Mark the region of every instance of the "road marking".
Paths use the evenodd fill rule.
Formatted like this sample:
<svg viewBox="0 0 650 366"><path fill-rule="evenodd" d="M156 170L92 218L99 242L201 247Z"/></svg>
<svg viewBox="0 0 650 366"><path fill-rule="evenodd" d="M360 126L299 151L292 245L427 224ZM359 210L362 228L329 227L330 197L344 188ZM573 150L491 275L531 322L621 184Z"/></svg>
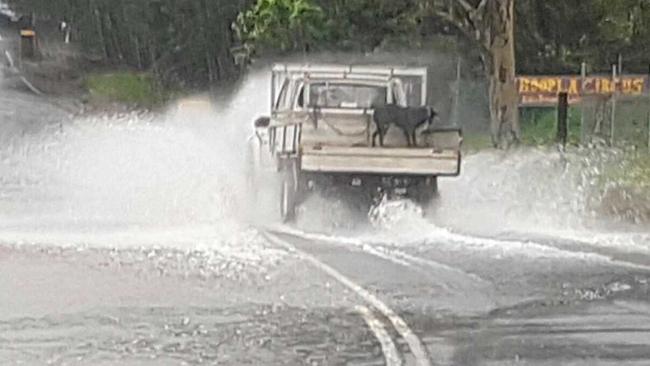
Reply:
<svg viewBox="0 0 650 366"><path fill-rule="evenodd" d="M365 289L331 267L315 258L314 256L299 250L291 244L270 233L266 232L262 234L271 242L286 249L291 252L298 254L301 258L309 262L316 267L326 273L351 290L384 315L392 324L395 329L407 343L416 361L416 366L431 366L427 352L422 342L402 318L383 302L378 298Z"/></svg>
<svg viewBox="0 0 650 366"><path fill-rule="evenodd" d="M13 59L9 51L5 50L5 56L9 64L10 69L15 67Z"/></svg>
<svg viewBox="0 0 650 366"><path fill-rule="evenodd" d="M298 230L280 227L281 228L273 228L272 231L286 234L309 240L316 240L320 242L329 243L339 246L345 244L357 247L370 254L402 266L416 270L420 270L417 266L429 267L430 269L449 271L471 279L486 285L492 285L491 282L475 274L463 271L463 270L433 260L416 257L395 249L389 249L382 245L375 245L371 243L365 243L359 240L347 238L341 238L331 237L319 234L306 233Z"/></svg>
<svg viewBox="0 0 650 366"><path fill-rule="evenodd" d="M460 269L435 261L434 260L417 257L398 250L389 249L385 248L373 247L369 245L364 245L364 250L368 251L371 254L378 256L384 256L394 258L393 261L405 262L407 266L418 265L428 267L435 270L441 270L455 273L463 276L468 277L477 282L480 282L487 285L491 285L490 282L475 274L466 272Z"/></svg>
<svg viewBox="0 0 650 366"><path fill-rule="evenodd" d="M392 339L386 330L383 323L375 317L370 309L364 306L356 306L355 309L362 317L379 342L384 356L385 361L387 366L402 366L402 361L396 347Z"/></svg>
<svg viewBox="0 0 650 366"><path fill-rule="evenodd" d="M497 239L485 238L468 236L463 234L454 234L454 238L461 242L476 243L488 243L493 245L502 247L506 245L527 246L542 250L546 249L547 251L554 252L564 258L572 258L582 260L590 260L608 264L615 265L632 269L650 272L650 265L646 265L623 260L615 259L614 257L594 251L570 250L543 243L532 241L524 242L515 240Z"/></svg>
<svg viewBox="0 0 650 366"><path fill-rule="evenodd" d="M40 96L41 95L44 93L37 88L23 76L21 76L20 79L33 93Z"/></svg>
<svg viewBox="0 0 650 366"><path fill-rule="evenodd" d="M595 251L590 251L570 250L557 247L552 245L540 243L535 241L523 241L494 238L489 238L477 237L464 234L451 233L448 239L456 242L483 245L488 244L496 247L505 248L505 246L527 248L534 248L542 251L553 252L560 258L571 258L585 261L590 260L643 271L650 271L650 266L622 260L616 259L608 255L602 254Z"/></svg>

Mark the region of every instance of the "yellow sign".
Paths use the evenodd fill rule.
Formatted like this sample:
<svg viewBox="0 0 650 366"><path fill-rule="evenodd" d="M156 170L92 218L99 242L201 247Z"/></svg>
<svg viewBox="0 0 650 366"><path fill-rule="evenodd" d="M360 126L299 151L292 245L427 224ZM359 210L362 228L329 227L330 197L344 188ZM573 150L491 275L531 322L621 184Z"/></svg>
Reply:
<svg viewBox="0 0 650 366"><path fill-rule="evenodd" d="M613 78L610 76L592 76L583 78L579 76L521 76L517 78L517 87L522 105L536 105L557 103L557 98L558 94L563 92L568 94L570 103L578 102L581 97L591 95L601 95L605 96L617 93L628 96L634 96L648 93L649 83L648 76L630 75Z"/></svg>
<svg viewBox="0 0 650 366"><path fill-rule="evenodd" d="M36 35L35 31L31 30L21 30L20 33L21 37L35 37Z"/></svg>

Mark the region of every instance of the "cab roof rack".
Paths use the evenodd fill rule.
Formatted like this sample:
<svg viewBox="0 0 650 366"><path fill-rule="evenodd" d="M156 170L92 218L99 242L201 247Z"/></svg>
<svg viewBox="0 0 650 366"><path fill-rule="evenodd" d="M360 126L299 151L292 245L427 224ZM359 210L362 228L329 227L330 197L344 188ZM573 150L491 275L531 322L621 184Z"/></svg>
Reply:
<svg viewBox="0 0 650 366"><path fill-rule="evenodd" d="M344 77L363 75L387 77L396 76L411 76L426 77L427 73L427 67L384 66L374 65L353 65L331 64L307 64L288 63L284 64L274 64L272 69L274 73L303 74L334 75L341 75Z"/></svg>

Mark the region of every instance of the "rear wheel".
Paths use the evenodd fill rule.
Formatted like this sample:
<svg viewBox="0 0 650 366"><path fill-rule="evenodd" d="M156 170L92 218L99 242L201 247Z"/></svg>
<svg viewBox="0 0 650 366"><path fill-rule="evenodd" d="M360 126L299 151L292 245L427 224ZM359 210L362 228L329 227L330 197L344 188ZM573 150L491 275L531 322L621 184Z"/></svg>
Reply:
<svg viewBox="0 0 650 366"><path fill-rule="evenodd" d="M286 223L295 220L295 207L294 203L295 199L294 194L294 189L289 179L284 178L282 182L281 190L280 195L280 214L282 222Z"/></svg>
<svg viewBox="0 0 650 366"><path fill-rule="evenodd" d="M435 199L439 196L438 188L438 184L437 177L427 177L426 179L415 187L413 194L413 199L419 204L424 207L431 205Z"/></svg>
<svg viewBox="0 0 650 366"><path fill-rule="evenodd" d="M296 208L298 201L298 167L295 161L292 160L287 162L281 172L282 176L280 191L280 217L283 223L286 223L294 221L296 217Z"/></svg>

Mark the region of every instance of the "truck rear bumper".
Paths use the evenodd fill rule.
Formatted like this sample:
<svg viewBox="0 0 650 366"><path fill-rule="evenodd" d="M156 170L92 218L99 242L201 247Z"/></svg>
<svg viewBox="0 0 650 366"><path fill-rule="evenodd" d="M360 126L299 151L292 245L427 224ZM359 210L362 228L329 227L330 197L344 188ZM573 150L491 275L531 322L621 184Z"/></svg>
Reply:
<svg viewBox="0 0 650 366"><path fill-rule="evenodd" d="M310 172L333 173L357 173L403 175L457 176L460 172L460 164L461 156L460 152L451 150L439 151L429 148L394 148L346 147L325 146L321 147L303 147L301 158L301 170Z"/></svg>

